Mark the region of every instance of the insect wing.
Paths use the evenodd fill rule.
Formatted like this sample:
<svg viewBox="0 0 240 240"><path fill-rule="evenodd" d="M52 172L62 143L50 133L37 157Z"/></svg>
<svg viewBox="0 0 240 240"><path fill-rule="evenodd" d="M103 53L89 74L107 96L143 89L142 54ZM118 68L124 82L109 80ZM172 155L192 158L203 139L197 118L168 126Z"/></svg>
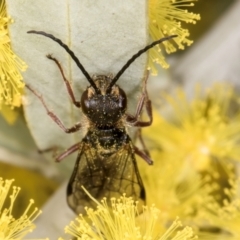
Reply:
<svg viewBox="0 0 240 240"><path fill-rule="evenodd" d="M108 201L113 197L120 197L124 192L127 197L131 197L143 204L145 201L145 190L138 170L131 140L130 140L117 151L107 155L99 154L98 150L92 147L90 143L86 142L82 142L74 170L70 179L67 190L67 200L69 205L76 214L83 213L84 207L95 207L94 203L84 191L81 186L84 186L91 195L96 199L100 201L106 196Z"/></svg>

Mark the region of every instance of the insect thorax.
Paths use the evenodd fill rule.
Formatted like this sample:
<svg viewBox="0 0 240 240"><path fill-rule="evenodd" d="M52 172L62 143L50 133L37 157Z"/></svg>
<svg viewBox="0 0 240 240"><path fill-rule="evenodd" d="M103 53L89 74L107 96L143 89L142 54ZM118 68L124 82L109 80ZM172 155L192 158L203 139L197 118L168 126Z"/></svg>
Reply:
<svg viewBox="0 0 240 240"><path fill-rule="evenodd" d="M129 137L126 132L125 128L120 128L104 129L98 129L94 128L94 129L89 130L83 140L84 141L91 145L93 148L98 150L100 154L110 154L117 151L120 148L125 144L126 144L130 141Z"/></svg>

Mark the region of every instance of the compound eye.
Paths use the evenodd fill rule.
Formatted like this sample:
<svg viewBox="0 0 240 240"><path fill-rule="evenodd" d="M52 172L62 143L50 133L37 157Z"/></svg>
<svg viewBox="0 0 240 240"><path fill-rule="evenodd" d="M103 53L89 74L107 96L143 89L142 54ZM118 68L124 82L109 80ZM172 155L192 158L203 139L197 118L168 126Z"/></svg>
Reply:
<svg viewBox="0 0 240 240"><path fill-rule="evenodd" d="M81 105L83 113L87 114L90 108L90 101L88 89L84 91L81 98Z"/></svg>
<svg viewBox="0 0 240 240"><path fill-rule="evenodd" d="M119 94L118 92L119 105L122 110L125 110L127 107L127 97L125 91L120 88L118 88Z"/></svg>

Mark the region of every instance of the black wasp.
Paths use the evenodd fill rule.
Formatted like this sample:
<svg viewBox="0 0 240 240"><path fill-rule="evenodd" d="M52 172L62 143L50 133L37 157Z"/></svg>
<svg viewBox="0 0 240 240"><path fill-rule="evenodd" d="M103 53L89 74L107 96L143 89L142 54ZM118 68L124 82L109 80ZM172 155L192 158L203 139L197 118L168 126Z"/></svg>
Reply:
<svg viewBox="0 0 240 240"><path fill-rule="evenodd" d="M28 33L39 34L52 39L66 50L85 76L90 85L83 93L79 102L75 97L69 81L65 77L63 70L57 59L48 54L47 57L55 62L59 69L66 85L68 93L73 103L76 107L81 108L83 113L87 117L89 125L87 133L81 142L76 143L56 158L57 162L70 154L78 150L78 155L74 169L67 188L67 200L69 205L75 213L81 213L84 206L92 205L91 201L84 191L81 186L84 186L91 195L99 201L104 197L110 198L113 197L118 197L124 193L136 200L145 201L145 190L138 169L135 157L135 153L142 158L150 165L153 163L146 149L142 150L134 146L129 136L126 131L126 124L139 128L150 126L152 122L152 109L146 88L147 77L145 78L142 95L137 105L135 116L127 113L127 97L124 91L116 83L124 72L136 58L154 46L172 38L177 35L166 37L152 43L139 51L131 57L118 73L114 76L99 75L95 77L91 77L80 62L73 52L59 39L50 34L40 31L28 31ZM61 129L67 133L72 133L78 131L82 126L80 122L70 128L66 128L58 117L49 109L41 96L29 86L27 86L41 101L50 117L58 124ZM150 121L141 121L140 116L144 105ZM139 133L140 142L145 146Z"/></svg>

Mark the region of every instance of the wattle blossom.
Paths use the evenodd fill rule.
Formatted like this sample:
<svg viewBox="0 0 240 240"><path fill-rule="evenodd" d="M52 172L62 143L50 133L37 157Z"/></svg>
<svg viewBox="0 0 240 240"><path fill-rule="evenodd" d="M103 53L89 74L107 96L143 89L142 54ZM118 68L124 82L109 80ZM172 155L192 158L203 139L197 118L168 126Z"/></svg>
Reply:
<svg viewBox="0 0 240 240"><path fill-rule="evenodd" d="M90 208L86 208L87 217L79 216L65 228L65 232L79 239L90 240L94 239L96 240L100 239L111 240L130 240L139 239L148 240L152 239L161 240L166 240L170 239L175 240L192 240L197 238L190 227L183 227L180 221L177 219L171 223L168 227L161 225L159 218L161 212L153 206L151 207L143 207L141 215L139 212L136 203L130 198L123 196L119 199L111 198L111 206L108 206L106 199L102 199L101 204L94 199L91 199L96 202L97 207L96 211Z"/></svg>
<svg viewBox="0 0 240 240"><path fill-rule="evenodd" d="M163 48L168 53L174 52L178 49L182 50L187 46L191 45L193 41L188 38L190 34L187 29L182 28L181 23L190 23L195 24L197 20L200 20L200 15L189 12L186 8L193 6L196 0L149 0L149 33L152 40L154 41L169 35L177 34L179 36L170 41L166 41L162 44L160 44L165 46L161 48L157 46L150 50L149 55L148 68L153 75L157 75L157 71L156 64L160 64L164 69L169 67L162 52Z"/></svg>
<svg viewBox="0 0 240 240"><path fill-rule="evenodd" d="M16 107L20 107L23 101L21 100L23 92L24 84L21 72L26 70L27 66L13 51L11 47L11 41L9 36L9 32L8 30L9 24L13 23L13 20L7 15L5 1L1 1L0 4L0 111L9 123L14 123L16 116L12 110Z"/></svg>
<svg viewBox="0 0 240 240"><path fill-rule="evenodd" d="M23 213L19 218L15 218L12 213L17 196L20 190L20 187L11 187L13 180L5 180L5 181L0 178L0 239L3 240L25 239L23 238L36 227L33 222L41 212L37 208L33 209L32 208L34 201L30 199L30 202Z"/></svg>

